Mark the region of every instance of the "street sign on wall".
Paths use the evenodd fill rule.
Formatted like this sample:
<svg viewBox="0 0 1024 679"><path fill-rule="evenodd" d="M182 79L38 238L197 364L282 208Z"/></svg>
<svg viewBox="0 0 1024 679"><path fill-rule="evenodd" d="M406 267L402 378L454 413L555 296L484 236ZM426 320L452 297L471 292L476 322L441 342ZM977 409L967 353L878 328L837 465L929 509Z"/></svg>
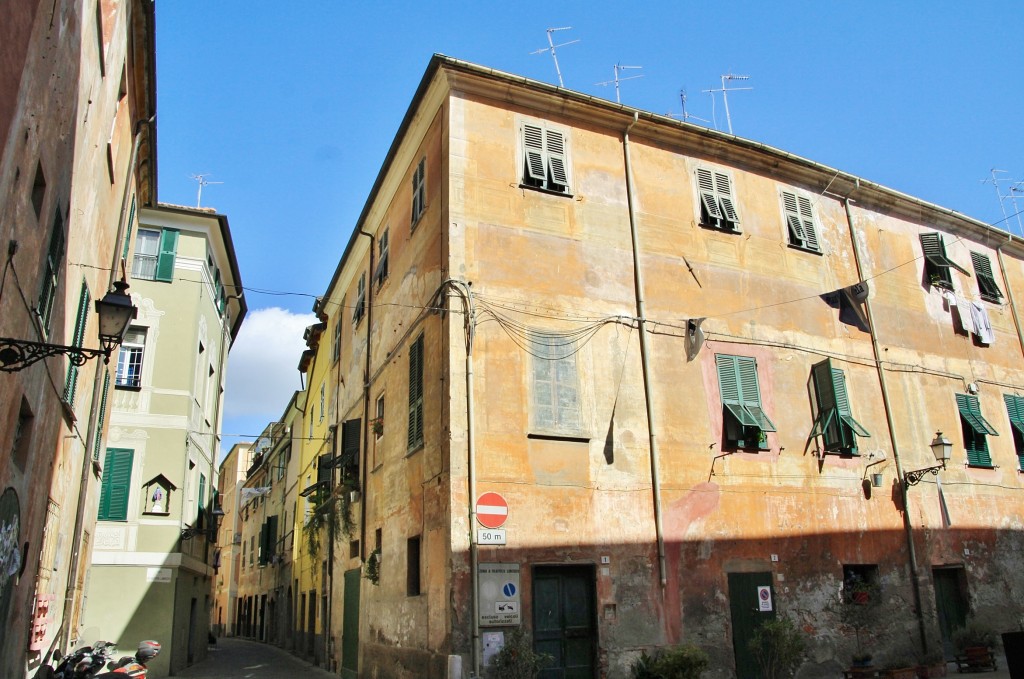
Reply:
<svg viewBox="0 0 1024 679"><path fill-rule="evenodd" d="M504 497L497 493L493 492L485 492L477 500L475 508L477 521L485 527L492 529L500 528L505 522L508 516L508 504Z"/></svg>
<svg viewBox="0 0 1024 679"><path fill-rule="evenodd" d="M519 564L505 563L482 563L478 565L480 611L479 624L486 627L501 626L521 625L520 594L519 590L520 568Z"/></svg>

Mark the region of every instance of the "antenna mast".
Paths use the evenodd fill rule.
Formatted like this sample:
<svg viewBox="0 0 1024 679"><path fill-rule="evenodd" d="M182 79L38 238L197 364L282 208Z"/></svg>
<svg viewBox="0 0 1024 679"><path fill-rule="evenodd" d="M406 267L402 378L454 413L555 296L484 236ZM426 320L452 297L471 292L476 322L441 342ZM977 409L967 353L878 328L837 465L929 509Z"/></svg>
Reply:
<svg viewBox="0 0 1024 679"><path fill-rule="evenodd" d="M620 77L620 71L628 69L642 69L642 66L629 66L616 63L614 66L614 80L600 82L595 84L602 86L612 84L615 86L616 100L617 103L621 103L620 98L620 90L619 83L625 80L634 79L643 77L643 74L624 77Z"/></svg>
<svg viewBox="0 0 1024 679"><path fill-rule="evenodd" d="M744 75L738 75L729 73L721 76L722 85L720 89L713 89L703 90L704 93L711 93L713 98L715 92L722 92L724 101L727 120L728 132L733 134L727 96L727 91L733 91L752 90L752 87L740 87L726 88L726 80L749 80L752 76Z"/></svg>
<svg viewBox="0 0 1024 679"><path fill-rule="evenodd" d="M197 181L198 185L197 200L196 206L197 208L201 207L201 200L202 190L204 186L214 184L222 184L225 182L217 181L209 181L205 179L208 176L212 176L208 173L198 174L190 175L190 178Z"/></svg>
<svg viewBox="0 0 1024 679"><path fill-rule="evenodd" d="M1023 237L1024 235L1024 223L1022 223L1020 212L1017 208L1017 201L1021 198L1024 193L1023 182L1014 180L1009 178L1001 178L997 177L997 173L1007 173L1007 171L994 168L990 170L991 178L980 181L983 183L991 183L995 188L1000 208L1003 218L1002 222L1006 224L1006 231L1012 233L1008 223L1009 218L1016 216L1018 225L1018 230ZM1009 194L1003 195L998 184L1001 182L1013 182L1009 189ZM1008 216L1006 211L1005 204L1005 200L1009 200L1013 203L1014 214Z"/></svg>
<svg viewBox="0 0 1024 679"><path fill-rule="evenodd" d="M556 45L553 43L552 32L559 31L570 30L573 28L571 27L564 27L550 28L546 29L547 39L549 44L549 48L541 48L529 54L539 54L545 52L550 52L553 59L558 77L560 87L564 87L563 80L556 54L556 48L580 42L580 40L576 39Z"/></svg>
<svg viewBox="0 0 1024 679"><path fill-rule="evenodd" d="M682 109L682 114L671 114L673 113L666 114L670 117L679 118L684 122L688 122L690 118L692 118L707 123L711 121L694 115L687 112L686 108L687 96L686 88L681 88L679 93Z"/></svg>

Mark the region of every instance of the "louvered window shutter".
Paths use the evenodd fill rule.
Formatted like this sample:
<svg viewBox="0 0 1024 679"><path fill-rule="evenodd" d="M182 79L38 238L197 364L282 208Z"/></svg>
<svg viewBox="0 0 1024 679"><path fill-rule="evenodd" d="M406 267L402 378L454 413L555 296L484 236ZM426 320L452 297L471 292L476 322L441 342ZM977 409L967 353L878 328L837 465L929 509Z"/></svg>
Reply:
<svg viewBox="0 0 1024 679"><path fill-rule="evenodd" d="M988 449L986 435L999 435L984 418L981 413L978 397L968 394L955 394L962 421L965 446L969 465L985 467L992 467L991 460Z"/></svg>
<svg viewBox="0 0 1024 679"><path fill-rule="evenodd" d="M317 462L317 484L325 484L328 489L333 486L333 454L328 453L319 456Z"/></svg>
<svg viewBox="0 0 1024 679"><path fill-rule="evenodd" d="M525 161L524 180L529 179L542 183L546 182L546 175L544 157L544 129L535 125L523 124L523 138Z"/></svg>
<svg viewBox="0 0 1024 679"><path fill-rule="evenodd" d="M423 425L423 337L422 335L410 346L409 355L409 388L407 442L407 446L410 451L422 445L424 440Z"/></svg>
<svg viewBox="0 0 1024 679"><path fill-rule="evenodd" d="M360 459L361 418L355 418L343 422L342 427L341 445L342 449L341 460L343 482L357 481Z"/></svg>
<svg viewBox="0 0 1024 679"><path fill-rule="evenodd" d="M1014 395L1004 394L1004 401L1006 405L1009 419L1013 428L1016 429L1019 433L1024 434L1024 398Z"/></svg>
<svg viewBox="0 0 1024 679"><path fill-rule="evenodd" d="M108 448L105 457L100 495L98 520L123 521L127 519L127 513L133 457L133 451L129 449Z"/></svg>
<svg viewBox="0 0 1024 679"><path fill-rule="evenodd" d="M807 197L800 196L796 198L799 208L799 218L802 223L803 229L805 236L805 243L807 248L815 250L819 250L818 239L814 222L811 202Z"/></svg>
<svg viewBox="0 0 1024 679"><path fill-rule="evenodd" d="M176 250L179 234L178 230L172 229L164 229L161 233L159 251L154 279L160 281L169 282L173 281L176 254Z"/></svg>
<svg viewBox="0 0 1024 679"><path fill-rule="evenodd" d="M982 254L971 251L971 257L975 272L979 285L979 291L983 299L996 303L1000 302L1002 298L1002 293L994 278L989 258Z"/></svg>
<svg viewBox="0 0 1024 679"><path fill-rule="evenodd" d="M721 396L724 408L733 415L740 425L746 427L755 427L763 431L776 431L775 426L761 409L756 367L756 362L753 358L718 354L716 361Z"/></svg>
<svg viewBox="0 0 1024 679"><path fill-rule="evenodd" d="M715 189L719 199L723 213L728 221L733 223L733 229L739 223L740 219L732 196L731 183L727 174L714 172L715 182Z"/></svg>
<svg viewBox="0 0 1024 679"><path fill-rule="evenodd" d="M86 283L83 281L80 293L80 297L72 343L76 347L83 346L91 296ZM63 398L65 402L73 406L77 389L77 381L80 367L71 363L68 368L66 375L66 380Z"/></svg>
<svg viewBox="0 0 1024 679"><path fill-rule="evenodd" d="M743 405L747 411L755 419L755 426L765 432L776 431L775 426L764 412L761 406L756 365L755 359L748 357L738 357L738 372L740 380L740 388Z"/></svg>
<svg viewBox="0 0 1024 679"><path fill-rule="evenodd" d="M800 213L796 195L788 192L782 192L785 215L790 233L790 238L792 243L797 245L804 246L807 239Z"/></svg>
<svg viewBox="0 0 1024 679"><path fill-rule="evenodd" d="M698 187L701 198L701 203L707 218L714 220L721 220L723 216L717 200L714 188L714 182L712 174L709 170L702 168L698 168L697 173Z"/></svg>
<svg viewBox="0 0 1024 679"><path fill-rule="evenodd" d="M557 186L549 186L549 188L556 189L568 186L568 181L565 156L565 142L563 134L560 132L546 129L546 145L547 157L550 167L552 180Z"/></svg>

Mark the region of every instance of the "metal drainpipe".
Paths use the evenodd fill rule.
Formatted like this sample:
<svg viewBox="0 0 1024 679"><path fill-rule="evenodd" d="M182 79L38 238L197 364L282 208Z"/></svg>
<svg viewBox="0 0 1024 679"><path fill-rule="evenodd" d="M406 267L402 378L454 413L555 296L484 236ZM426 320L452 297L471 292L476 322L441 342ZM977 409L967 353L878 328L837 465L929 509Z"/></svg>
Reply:
<svg viewBox="0 0 1024 679"><path fill-rule="evenodd" d="M927 652L928 646L918 573L919 569L913 535L912 524L909 514L908 496L895 428L885 373L882 364L871 301L870 297L864 301L869 325L869 330L875 363L879 378L888 430L893 449L893 458L897 473L897 482L903 507L902 517L907 541L912 587L922 649ZM846 215L859 280L864 281L862 262L848 197L842 199Z"/></svg>
<svg viewBox="0 0 1024 679"><path fill-rule="evenodd" d="M360 509L360 541L361 561L366 557L366 538L367 496L366 489L369 437L371 430L369 424L371 363L372 355L372 332L374 273L374 259L377 240L375 235L367 232L360 227L359 234L370 238L369 257L369 274L367 284L365 301L366 309L366 353L363 383L363 400L362 439L366 445L362 446L360 466L360 490L361 494ZM333 589L333 552L332 559L328 569L331 582L331 595L327 606L332 607Z"/></svg>
<svg viewBox="0 0 1024 679"><path fill-rule="evenodd" d="M1007 290L1007 297L1015 325L1019 343L1021 347L1022 354L1024 354L1024 337L1011 286L1008 279L1002 252L1002 248L1006 243L999 245L996 249L998 261L1005 289ZM1012 242L1013 237L1010 233L1007 243Z"/></svg>
<svg viewBox="0 0 1024 679"><path fill-rule="evenodd" d="M662 507L659 474L659 451L656 432L656 422L653 402L649 361L649 351L646 334L646 323L642 273L640 261L639 241L635 210L634 194L629 143L629 133L638 120L638 113L634 112L633 119L623 133L623 142L627 197L632 245L636 306L638 319L642 370L644 382L645 403L649 432L650 458L655 525L660 579L662 590L667 586L667 571L663 528Z"/></svg>
<svg viewBox="0 0 1024 679"><path fill-rule="evenodd" d="M102 387L100 376L103 372L109 373L110 367L108 363L104 363L103 368L98 368L93 385L89 419L84 450L74 531L72 535L73 547L69 564L69 573L62 616L61 635L66 641L70 641L75 582L81 556L81 535L84 524L85 507L89 482L90 470L93 464L90 446L95 444L95 431L98 426L98 405L101 397ZM155 119L155 115L147 119L136 122L136 131L128 167L112 261L108 283L108 291L117 279L117 270L123 245L128 200L136 167L144 126L151 126Z"/></svg>

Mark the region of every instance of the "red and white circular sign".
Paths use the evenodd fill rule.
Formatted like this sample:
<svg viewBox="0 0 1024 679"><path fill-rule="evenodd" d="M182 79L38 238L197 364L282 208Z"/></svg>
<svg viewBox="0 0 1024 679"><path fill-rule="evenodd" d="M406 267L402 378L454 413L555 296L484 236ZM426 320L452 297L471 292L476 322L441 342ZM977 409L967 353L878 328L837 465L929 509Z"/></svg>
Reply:
<svg viewBox="0 0 1024 679"><path fill-rule="evenodd" d="M495 529L501 527L506 521L508 514L508 504L504 497L497 493L492 492L488 492L479 496L476 505L476 516L479 523L487 528Z"/></svg>

